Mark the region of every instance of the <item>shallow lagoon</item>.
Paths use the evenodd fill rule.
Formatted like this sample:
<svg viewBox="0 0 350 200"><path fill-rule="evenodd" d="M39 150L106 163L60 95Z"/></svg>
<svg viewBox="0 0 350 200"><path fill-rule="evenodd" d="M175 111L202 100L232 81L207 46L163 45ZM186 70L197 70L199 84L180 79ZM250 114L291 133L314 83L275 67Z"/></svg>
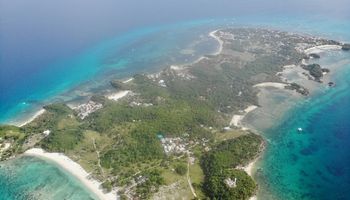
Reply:
<svg viewBox="0 0 350 200"><path fill-rule="evenodd" d="M0 199L5 200L19 200L42 199L60 200L65 199L77 200L84 199L97 199L94 194L90 193L80 182L80 181L54 164L34 157L23 156L19 158L1 163L0 174Z"/></svg>

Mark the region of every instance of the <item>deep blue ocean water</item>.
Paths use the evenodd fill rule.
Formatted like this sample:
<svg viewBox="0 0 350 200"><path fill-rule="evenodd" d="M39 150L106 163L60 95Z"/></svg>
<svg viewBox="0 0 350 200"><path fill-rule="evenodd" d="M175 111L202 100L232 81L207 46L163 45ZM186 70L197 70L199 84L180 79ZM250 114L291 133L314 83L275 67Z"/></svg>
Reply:
<svg viewBox="0 0 350 200"><path fill-rule="evenodd" d="M259 169L256 176L260 184L260 192L264 199L316 199L320 200L337 199L341 200L350 199L350 125L349 121L350 115L350 52L333 52L326 55L318 61L324 67L328 66L332 70L331 64L343 60L347 60L342 66L338 66L335 73L331 79L338 84L333 88L324 88L311 97L301 101L296 107L286 113L280 121L276 121L274 126L263 133L268 142L266 151L259 166ZM303 129L302 133L297 131L299 127Z"/></svg>
<svg viewBox="0 0 350 200"><path fill-rule="evenodd" d="M204 54L208 54L214 51L217 45L213 39L208 37L207 32L208 28L207 25L213 22L210 20L199 20L185 23L142 28L99 42L96 46L90 47L78 54L71 57L56 61L46 66L22 67L27 72L13 70L12 68L6 69L6 65L2 66L0 84L1 88L0 101L0 123L15 123L29 115L33 114L33 111L37 110L45 104L60 97L60 100L69 100L75 97L68 93L72 88L76 88L85 83L85 93L89 90L104 84L107 85L109 80L113 78L121 78L167 66L171 64L189 62ZM189 53L181 51L188 48ZM23 73L25 73L25 79L22 79Z"/></svg>
<svg viewBox="0 0 350 200"><path fill-rule="evenodd" d="M139 28L101 41L80 51L48 63L44 62L38 63L35 59L24 63L19 59L10 59L4 56L0 60L0 123L20 124L44 105L53 101L71 100L77 97L77 93L71 94L72 89L81 88L83 93L103 85L107 85L109 80L116 78L128 77L136 73L140 73L166 67L172 64L180 64L192 61L201 56L215 51L217 44L212 38L208 37L208 32L217 28L236 26L240 27L244 26L276 28L288 31L312 34L343 41L348 39L349 23L344 19L332 20L322 17L313 17L287 16L264 15L260 16L239 16L234 18L194 20L178 23ZM25 56L36 56L37 52L28 51Z"/></svg>
<svg viewBox="0 0 350 200"><path fill-rule="evenodd" d="M17 1L0 0L0 13L1 19L0 45L0 123L15 123L27 117L45 104L57 100L71 100L83 93L108 83L111 78L124 78L136 73L154 70L174 64L189 62L216 49L216 42L206 36L209 31L218 28L236 26L266 27L320 36L343 41L350 41L349 4L346 0L333 2L329 6L323 1L287 1L283 4L276 0L262 3L251 1L245 3L213 1L197 1L169 4L159 1L154 4L134 2L116 4L112 1L106 1L104 5L84 1L83 12L79 10L79 6L56 2L49 5L39 0L28 3ZM265 138L270 141L263 158L257 177L261 190L278 199L350 199L350 170L349 125L350 109L349 73L343 65L343 71L336 76L337 87L314 96L289 112L270 129L263 133ZM88 199L93 197L78 181L52 164L33 158L22 158L1 164L0 173L0 199ZM319 61L326 64L349 55L329 55L328 59ZM302 127L305 131L301 134L295 133L296 127ZM197 9L197 5L208 5ZM172 11L181 9L182 13ZM154 10L156 4L160 7Z"/></svg>

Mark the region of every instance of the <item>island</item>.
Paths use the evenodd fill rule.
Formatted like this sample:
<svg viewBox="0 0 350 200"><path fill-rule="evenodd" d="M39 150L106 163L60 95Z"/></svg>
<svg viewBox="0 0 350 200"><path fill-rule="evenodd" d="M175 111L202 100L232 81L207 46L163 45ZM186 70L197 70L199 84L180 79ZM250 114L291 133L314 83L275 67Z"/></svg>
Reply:
<svg viewBox="0 0 350 200"><path fill-rule="evenodd" d="M343 44L342 46L342 50L349 51L350 49L350 44Z"/></svg>
<svg viewBox="0 0 350 200"><path fill-rule="evenodd" d="M251 176L250 164L258 159L265 146L264 138L246 127L241 122L245 115L259 107L258 94L261 87L275 87L287 90L293 90L305 96L309 94L307 88L294 82L289 82L281 77L280 73L287 65L304 72L305 76L320 83L323 75L330 71L317 64L304 65L304 59L319 58L318 54L307 51L311 48L322 46L334 46L345 49L349 46L330 40L275 30L251 28L227 28L211 32L210 35L219 41L220 47L217 53L205 56L193 63L179 66L169 66L157 73L149 74L137 74L127 81L110 80L115 93L108 95L95 95L87 102L78 106L69 106L64 102L51 104L44 107L44 112L32 121L20 127L9 125L0 125L0 160L10 159L22 154L50 158L65 155L64 159L77 163L87 172L76 176L83 178L89 173L103 189L95 192L100 199L113 199L113 196L104 196L116 191L121 199L165 199L169 197L189 199L248 199L255 195L258 185ZM64 154L49 154L52 152Z"/></svg>

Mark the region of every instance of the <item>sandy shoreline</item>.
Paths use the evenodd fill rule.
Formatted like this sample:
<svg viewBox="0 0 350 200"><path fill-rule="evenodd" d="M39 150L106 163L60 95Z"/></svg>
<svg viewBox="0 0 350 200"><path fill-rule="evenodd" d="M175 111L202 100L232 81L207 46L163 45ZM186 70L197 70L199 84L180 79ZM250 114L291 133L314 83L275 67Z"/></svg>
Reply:
<svg viewBox="0 0 350 200"><path fill-rule="evenodd" d="M90 174L85 171L80 165L72 160L68 157L61 153L48 153L43 150L44 149L36 148L32 148L34 149L27 150L24 154L24 155L37 157L43 159L51 161L55 163L65 170L67 171L75 177L82 183L101 200L115 200L117 199L117 195L116 191L113 191L109 193L104 193L100 186L102 184L96 180L93 180L90 176Z"/></svg>
<svg viewBox="0 0 350 200"><path fill-rule="evenodd" d="M193 64L198 63L204 59L208 59L206 58L208 57L202 56L200 57L194 61L189 63L178 65L172 65L171 64L170 69L175 70L175 71L184 69L185 66ZM218 55L222 52L223 48L223 42L217 35L216 37L215 33L220 30L218 29L219 30L215 30L209 33L209 36L213 38L218 41L219 45L219 47L217 51L211 54L212 55Z"/></svg>
<svg viewBox="0 0 350 200"><path fill-rule="evenodd" d="M271 87L280 89L284 89L287 84L283 83L273 82L263 82L265 83L260 83L253 86L254 87Z"/></svg>
<svg viewBox="0 0 350 200"><path fill-rule="evenodd" d="M111 100L117 101L122 98L124 97L132 91L127 90L125 91L121 91L107 95L106 97Z"/></svg>
<svg viewBox="0 0 350 200"><path fill-rule="evenodd" d="M133 81L134 79L135 78L130 78L124 81L123 82L123 83L127 83Z"/></svg>
<svg viewBox="0 0 350 200"><path fill-rule="evenodd" d="M63 169L70 173L75 177L92 192L100 199L107 200L113 200L117 199L117 192L113 191L109 193L104 193L100 187L101 183L96 180L91 179L88 174L80 165L69 158L62 153L48 153L41 149L37 148L32 149L28 150L23 154L27 156L32 156L51 161L55 163ZM21 122L15 123L13 125L20 126L24 126L31 122L44 113L45 113L45 109L40 109L27 119ZM129 94L132 91L121 91L105 95L108 99L117 101L122 98ZM216 30L209 33L209 36L215 38L219 43L219 47L217 51L211 55L217 55L221 53L223 49L223 42L217 35L216 37L215 33L220 30ZM197 63L206 58L206 57L202 56L190 64ZM130 78L122 82L124 83L128 83L134 80ZM176 66L176 65L172 68L182 68L182 66Z"/></svg>
<svg viewBox="0 0 350 200"><path fill-rule="evenodd" d="M314 54L320 53L324 51L333 50L341 50L342 48L342 46L338 45L321 45L313 47L303 50L307 54L316 53Z"/></svg>
<svg viewBox="0 0 350 200"><path fill-rule="evenodd" d="M217 51L218 52L216 52L212 55L218 55L222 52L223 48L223 42L219 37L215 35L219 30L220 29L216 30L215 30L209 33L209 37L210 36L219 42L219 47Z"/></svg>
<svg viewBox="0 0 350 200"><path fill-rule="evenodd" d="M23 122L19 122L18 124L14 124L20 127L24 126L28 124L34 120L45 112L45 109L41 109L38 111L32 116L28 119Z"/></svg>
<svg viewBox="0 0 350 200"><path fill-rule="evenodd" d="M26 119L22 121L13 123L13 125L21 127L31 122L37 118L38 116L42 115L45 111L44 109L40 109L31 116ZM212 54L213 55L217 55L221 53L223 49L223 42L219 37L214 34L220 30L218 29L209 33L209 36L213 38L218 41L219 45L218 51ZM130 91L121 91L119 92L106 95L107 98L112 100L116 100L116 101L121 98L122 98L127 95ZM183 66L188 65L186 64L182 65L174 65L170 66L170 68L175 70L179 70L183 68ZM196 60L187 64L192 64L197 63L206 58L205 56L201 56ZM124 83L128 83L134 80L132 79L134 78L129 78L126 80L122 82Z"/></svg>
<svg viewBox="0 0 350 200"><path fill-rule="evenodd" d="M45 113L45 109L42 108L36 112L31 116L27 119L23 121L15 122L12 124L19 127L22 127L30 123L36 119L36 118ZM119 91L121 92L112 93L108 95L106 95L107 98L111 100L115 100L116 101L126 96L131 91ZM70 108L74 109L78 107L79 105L69 105ZM133 80L133 78L127 79L129 80L124 81L124 83L127 83ZM79 104L81 105L83 104Z"/></svg>
<svg viewBox="0 0 350 200"><path fill-rule="evenodd" d="M252 176L253 172L253 168L255 164L257 161L257 159L254 160L248 164L248 165L243 168L243 169L248 175Z"/></svg>
<svg viewBox="0 0 350 200"><path fill-rule="evenodd" d="M255 166L261 155L258 156L258 157L253 160L245 166L241 168L240 169L244 170L247 174L253 178L255 167ZM257 200L258 198L258 196L256 195L252 196L248 199L251 200Z"/></svg>
<svg viewBox="0 0 350 200"><path fill-rule="evenodd" d="M250 105L252 106L249 106L244 110L242 115L233 115L232 119L231 120L229 125L232 126L234 126L242 129L243 130L247 130L250 128L245 127L242 125L242 121L246 115L250 112L251 112L257 108L258 108L258 107L254 105Z"/></svg>

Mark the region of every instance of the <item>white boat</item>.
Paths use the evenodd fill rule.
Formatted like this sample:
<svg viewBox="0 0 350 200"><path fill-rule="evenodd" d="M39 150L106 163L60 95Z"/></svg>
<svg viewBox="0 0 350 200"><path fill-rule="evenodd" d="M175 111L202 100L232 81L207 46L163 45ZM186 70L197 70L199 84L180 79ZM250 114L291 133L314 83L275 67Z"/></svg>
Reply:
<svg viewBox="0 0 350 200"><path fill-rule="evenodd" d="M303 130L303 129L299 127L297 130L300 132L304 131Z"/></svg>

